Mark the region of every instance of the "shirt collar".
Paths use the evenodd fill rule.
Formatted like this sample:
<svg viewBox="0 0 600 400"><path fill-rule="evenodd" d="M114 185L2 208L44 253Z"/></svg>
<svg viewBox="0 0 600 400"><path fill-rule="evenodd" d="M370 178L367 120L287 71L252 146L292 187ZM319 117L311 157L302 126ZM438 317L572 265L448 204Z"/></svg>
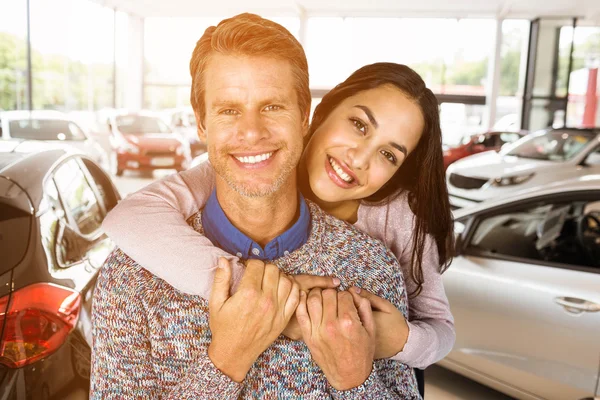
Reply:
<svg viewBox="0 0 600 400"><path fill-rule="evenodd" d="M299 199L300 215L297 221L286 231L272 240L263 248L235 227L228 219L218 201L215 190L213 190L201 215L202 224L206 237L216 246L242 259L274 260L294 251L307 242L310 231L311 223L310 212L303 196L299 192Z"/></svg>

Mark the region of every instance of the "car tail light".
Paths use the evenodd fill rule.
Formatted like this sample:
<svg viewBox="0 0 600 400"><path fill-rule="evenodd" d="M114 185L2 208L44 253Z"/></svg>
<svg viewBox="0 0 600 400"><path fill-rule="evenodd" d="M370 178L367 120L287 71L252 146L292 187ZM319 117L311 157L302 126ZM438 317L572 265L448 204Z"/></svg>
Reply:
<svg viewBox="0 0 600 400"><path fill-rule="evenodd" d="M4 329L0 343L0 363L12 368L19 368L37 361L48 356L60 348L75 325L78 319L81 305L81 297L79 293L71 289L48 283L34 284L13 292L11 297L7 296L0 298L0 318L4 318Z"/></svg>

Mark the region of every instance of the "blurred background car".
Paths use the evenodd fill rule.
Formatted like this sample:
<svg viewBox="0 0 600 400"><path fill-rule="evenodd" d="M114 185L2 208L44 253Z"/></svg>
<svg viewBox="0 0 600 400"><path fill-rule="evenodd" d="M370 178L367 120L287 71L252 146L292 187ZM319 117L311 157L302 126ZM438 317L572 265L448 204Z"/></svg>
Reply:
<svg viewBox="0 0 600 400"><path fill-rule="evenodd" d="M593 399L596 392L600 352L600 175L589 175L537 187L466 209L455 210L456 256L451 266L443 275L444 286L454 314L456 332L456 342L451 352L439 365L519 399Z"/></svg>
<svg viewBox="0 0 600 400"><path fill-rule="evenodd" d="M104 216L116 205L120 197L109 176L91 158L62 149L23 153L19 144L11 150L6 144L0 152L0 389L3 399L37 399L64 398L76 388L89 386L92 335L90 319L93 293L99 269L115 246L100 229Z"/></svg>
<svg viewBox="0 0 600 400"><path fill-rule="evenodd" d="M171 113L170 122L172 129L180 133L186 141L187 140L190 146L192 157L195 157L205 152L206 152L206 141L199 139L196 119L193 111L191 107L180 109L176 109Z"/></svg>
<svg viewBox="0 0 600 400"><path fill-rule="evenodd" d="M490 151L470 156L451 164L447 170L447 181L451 205L456 208L474 205L484 200L506 195L512 192L561 180L600 173L600 128L583 128L545 129L532 133L505 147L499 152Z"/></svg>
<svg viewBox="0 0 600 400"><path fill-rule="evenodd" d="M157 116L144 113L129 113L111 116L108 121L109 128L111 132L113 147L115 149L116 165L114 172L117 176L121 176L125 170L137 170L151 172L157 169L175 169L179 171L187 169L191 160L190 145L177 134Z"/></svg>
<svg viewBox="0 0 600 400"><path fill-rule="evenodd" d="M22 140L34 140L47 142L53 144L65 144L76 148L91 158L108 172L110 170L109 155L83 128L63 112L43 110L41 111L8 111L0 113L1 136L3 140L9 140L13 139Z"/></svg>
<svg viewBox="0 0 600 400"><path fill-rule="evenodd" d="M506 131L495 131L481 134L472 135L464 137L459 145L451 147L449 146L444 146L444 167L447 169L449 165L457 161L470 155L476 154L487 151L498 151L506 144L512 143L526 135L527 131L512 132Z"/></svg>

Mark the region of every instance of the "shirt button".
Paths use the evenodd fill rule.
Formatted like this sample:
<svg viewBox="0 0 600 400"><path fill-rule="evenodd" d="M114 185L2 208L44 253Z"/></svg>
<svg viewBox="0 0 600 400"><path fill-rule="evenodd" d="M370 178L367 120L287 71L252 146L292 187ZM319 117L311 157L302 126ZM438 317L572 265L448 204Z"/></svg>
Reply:
<svg viewBox="0 0 600 400"><path fill-rule="evenodd" d="M239 259L240 258L242 257L242 253L241 252L237 252L236 255Z"/></svg>
<svg viewBox="0 0 600 400"><path fill-rule="evenodd" d="M288 256L289 255L289 251L285 250L287 251L284 251L284 256Z"/></svg>
<svg viewBox="0 0 600 400"><path fill-rule="evenodd" d="M252 254L256 256L260 255L260 250L257 248L253 248L252 250Z"/></svg>

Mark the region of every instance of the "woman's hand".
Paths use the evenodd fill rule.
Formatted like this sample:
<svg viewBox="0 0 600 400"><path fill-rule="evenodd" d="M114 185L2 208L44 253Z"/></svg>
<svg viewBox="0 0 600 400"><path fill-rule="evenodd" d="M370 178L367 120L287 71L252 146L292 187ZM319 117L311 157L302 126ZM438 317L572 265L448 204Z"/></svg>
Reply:
<svg viewBox="0 0 600 400"><path fill-rule="evenodd" d="M402 351L408 339L409 329L407 322L403 315L392 303L365 290L353 286L349 291L352 294L355 304L359 304L361 298L369 300L373 311L376 329L376 340L375 359L389 358Z"/></svg>

